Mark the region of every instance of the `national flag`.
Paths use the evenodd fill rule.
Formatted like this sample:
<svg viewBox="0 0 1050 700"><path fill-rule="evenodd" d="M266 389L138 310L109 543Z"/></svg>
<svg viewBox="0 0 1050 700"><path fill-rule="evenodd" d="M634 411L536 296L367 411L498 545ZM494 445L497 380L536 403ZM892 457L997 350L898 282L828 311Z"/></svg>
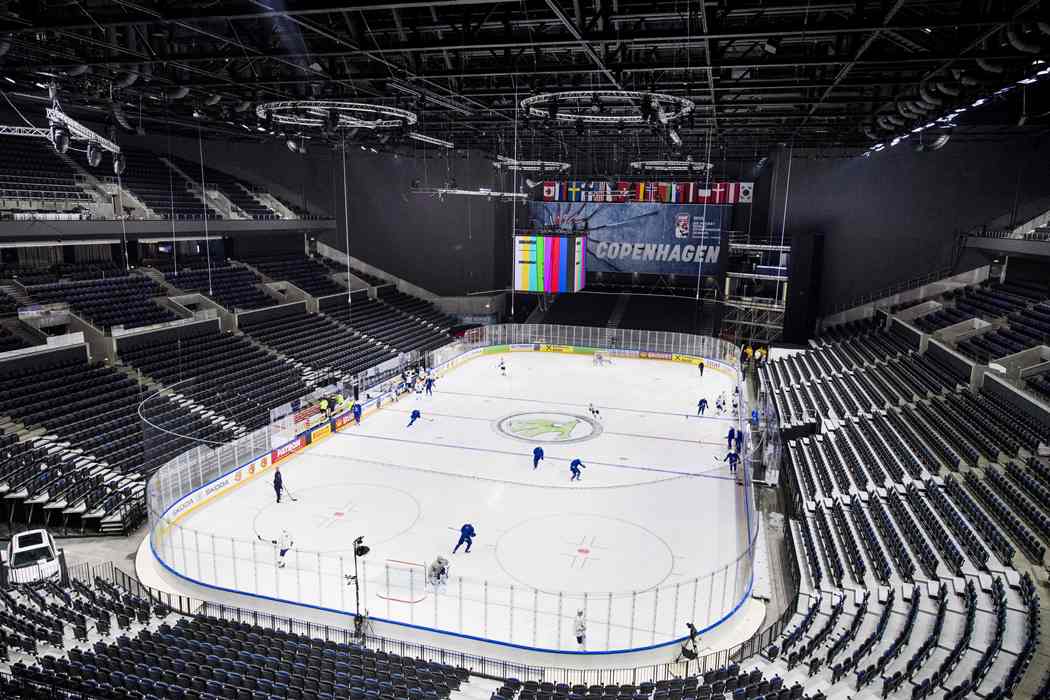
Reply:
<svg viewBox="0 0 1050 700"><path fill-rule="evenodd" d="M707 204L714 203L712 195L712 190L704 187L698 184L694 192L693 203L700 204Z"/></svg>
<svg viewBox="0 0 1050 700"><path fill-rule="evenodd" d="M558 197L558 183L554 181L544 181L543 186L543 201L556 201Z"/></svg>
<svg viewBox="0 0 1050 700"><path fill-rule="evenodd" d="M612 198L613 202L622 203L628 201L631 190L631 184L627 181L617 181L615 186L616 188Z"/></svg>
<svg viewBox="0 0 1050 700"><path fill-rule="evenodd" d="M644 202L645 200L647 189L647 184L644 180L633 184L633 191L628 201L640 202Z"/></svg>
<svg viewBox="0 0 1050 700"><path fill-rule="evenodd" d="M725 203L730 204L735 204L738 202L739 194L739 183L735 182L725 182L727 183L722 183L725 187L726 192L725 197Z"/></svg>
<svg viewBox="0 0 1050 700"><path fill-rule="evenodd" d="M716 182L714 187L711 190L711 199L709 203L720 204L726 203L727 190L726 185L728 183Z"/></svg>
<svg viewBox="0 0 1050 700"><path fill-rule="evenodd" d="M672 183L662 182L658 182L656 190L656 201L663 203L671 202L671 191L673 187Z"/></svg>
<svg viewBox="0 0 1050 700"><path fill-rule="evenodd" d="M690 182L682 183L682 190L681 201L685 203L692 203L696 197L697 183L691 180Z"/></svg>
<svg viewBox="0 0 1050 700"><path fill-rule="evenodd" d="M750 182L741 182L740 186L739 203L752 203L753 197L754 183Z"/></svg>
<svg viewBox="0 0 1050 700"><path fill-rule="evenodd" d="M685 201L685 192L688 183L681 183L677 182L672 184L672 187L670 195L671 197L670 201L673 203L680 203Z"/></svg>
<svg viewBox="0 0 1050 700"><path fill-rule="evenodd" d="M580 183L576 181L571 181L569 184L567 201L581 201L581 190Z"/></svg>

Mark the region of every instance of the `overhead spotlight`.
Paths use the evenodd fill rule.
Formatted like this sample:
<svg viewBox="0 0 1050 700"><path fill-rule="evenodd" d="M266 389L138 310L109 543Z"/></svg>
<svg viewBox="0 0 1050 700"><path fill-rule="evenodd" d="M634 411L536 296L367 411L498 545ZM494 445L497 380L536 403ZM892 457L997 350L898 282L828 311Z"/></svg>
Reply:
<svg viewBox="0 0 1050 700"><path fill-rule="evenodd" d="M681 148L683 143L679 133L673 126L668 129L668 136L671 142L675 148Z"/></svg>
<svg viewBox="0 0 1050 700"><path fill-rule="evenodd" d="M63 125L51 125L50 139L56 151L60 154L64 154L68 151L70 140L68 131Z"/></svg>
<svg viewBox="0 0 1050 700"><path fill-rule="evenodd" d="M525 181L527 188L532 189L539 185L540 183L531 179L532 178L526 178Z"/></svg>
<svg viewBox="0 0 1050 700"><path fill-rule="evenodd" d="M299 149L297 144L294 139L288 138L285 142L286 147L290 152L294 153L298 153Z"/></svg>
<svg viewBox="0 0 1050 700"><path fill-rule="evenodd" d="M592 97L591 112L595 114L601 114L604 110L604 105L597 93L594 93Z"/></svg>
<svg viewBox="0 0 1050 700"><path fill-rule="evenodd" d="M621 120L617 122L616 131L617 129L617 134L622 135L624 132L624 124L622 120Z"/></svg>
<svg viewBox="0 0 1050 700"><path fill-rule="evenodd" d="M192 113L193 118L195 119L199 119L202 117L202 113L199 111L200 110L195 108Z"/></svg>
<svg viewBox="0 0 1050 700"><path fill-rule="evenodd" d="M102 156L102 149L94 142L89 142L87 145L87 149L86 156L89 166L93 168L98 166L100 164Z"/></svg>
<svg viewBox="0 0 1050 700"><path fill-rule="evenodd" d="M120 176L125 170L126 162L123 153L118 153L113 155L113 167L115 175Z"/></svg>
<svg viewBox="0 0 1050 700"><path fill-rule="evenodd" d="M770 55L777 55L781 41L780 37L773 37L766 40L763 45L763 51Z"/></svg>

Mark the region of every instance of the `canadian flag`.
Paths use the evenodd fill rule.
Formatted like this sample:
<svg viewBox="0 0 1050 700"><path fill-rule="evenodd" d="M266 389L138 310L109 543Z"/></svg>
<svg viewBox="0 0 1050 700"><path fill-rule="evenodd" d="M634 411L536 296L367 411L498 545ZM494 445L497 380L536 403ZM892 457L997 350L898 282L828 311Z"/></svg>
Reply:
<svg viewBox="0 0 1050 700"><path fill-rule="evenodd" d="M543 197L544 201L554 201L557 196L557 186L555 181L545 181L543 184Z"/></svg>

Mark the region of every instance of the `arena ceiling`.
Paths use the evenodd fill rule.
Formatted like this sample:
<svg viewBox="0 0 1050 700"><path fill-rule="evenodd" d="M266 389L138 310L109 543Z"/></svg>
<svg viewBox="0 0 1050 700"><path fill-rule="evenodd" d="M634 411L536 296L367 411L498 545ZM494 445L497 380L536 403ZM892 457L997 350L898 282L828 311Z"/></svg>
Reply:
<svg viewBox="0 0 1050 700"><path fill-rule="evenodd" d="M0 46L5 94L36 121L53 80L66 110L132 130L190 132L241 138L280 137L260 131L254 106L264 102L305 99L338 99L396 106L419 113L418 131L466 147L507 154L538 158L589 162L597 171L636 157L661 157L675 151L714 158L758 159L777 144L865 149L931 123L930 137L966 122L994 131L1046 124L1045 110L1028 113L1028 94L1042 90L1041 61L1050 48L1050 11L1038 0L481 0L350 2L316 0L32 0L0 2ZM673 125L603 126L521 117L520 99L551 91L622 90L685 97L696 105L692 114ZM677 149L667 133L672 126L684 143ZM962 109L951 121L935 122Z"/></svg>

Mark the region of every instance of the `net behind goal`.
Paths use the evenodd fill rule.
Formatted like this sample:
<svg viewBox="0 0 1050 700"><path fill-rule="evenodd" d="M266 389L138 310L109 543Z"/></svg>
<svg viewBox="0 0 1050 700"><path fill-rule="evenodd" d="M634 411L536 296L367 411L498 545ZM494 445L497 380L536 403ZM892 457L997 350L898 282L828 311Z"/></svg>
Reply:
<svg viewBox="0 0 1050 700"><path fill-rule="evenodd" d="M369 573L370 585L373 580L378 585L376 597L393 602L413 604L421 602L427 597L428 586L425 566L421 564L396 560L386 560L384 568L376 575Z"/></svg>

